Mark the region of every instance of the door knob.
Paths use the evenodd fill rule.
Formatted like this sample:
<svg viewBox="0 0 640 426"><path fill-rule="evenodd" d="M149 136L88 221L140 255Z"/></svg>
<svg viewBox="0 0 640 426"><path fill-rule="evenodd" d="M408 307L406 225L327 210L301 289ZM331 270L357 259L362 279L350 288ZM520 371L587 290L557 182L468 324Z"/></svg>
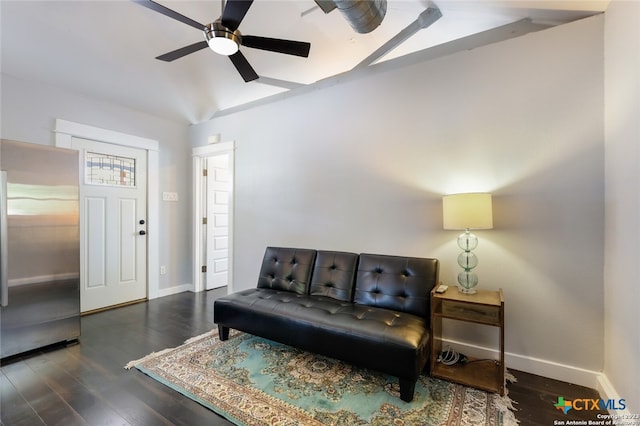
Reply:
<svg viewBox="0 0 640 426"><path fill-rule="evenodd" d="M142 230L140 230L139 233L139 235L146 235L146 231Z"/></svg>

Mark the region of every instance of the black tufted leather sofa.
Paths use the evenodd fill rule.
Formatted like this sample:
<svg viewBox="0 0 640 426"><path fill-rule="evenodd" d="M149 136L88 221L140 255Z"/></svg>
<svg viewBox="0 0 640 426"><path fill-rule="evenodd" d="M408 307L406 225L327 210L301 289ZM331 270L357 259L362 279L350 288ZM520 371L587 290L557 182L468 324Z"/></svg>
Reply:
<svg viewBox="0 0 640 426"><path fill-rule="evenodd" d="M220 340L227 340L231 328L389 374L399 378L401 399L408 402L412 400L417 379L427 365L430 333L429 314L430 291L438 281L439 263L437 259L433 259L289 248L267 247L256 288L234 293L216 300L214 304L214 322L218 325Z"/></svg>

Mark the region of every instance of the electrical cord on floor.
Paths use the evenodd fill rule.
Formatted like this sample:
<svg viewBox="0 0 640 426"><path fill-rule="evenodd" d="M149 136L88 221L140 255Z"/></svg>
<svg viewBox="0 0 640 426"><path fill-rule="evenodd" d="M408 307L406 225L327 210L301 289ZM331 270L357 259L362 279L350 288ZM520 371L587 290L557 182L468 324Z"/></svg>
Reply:
<svg viewBox="0 0 640 426"><path fill-rule="evenodd" d="M455 351L451 346L447 346L440 354L437 361L445 365L454 365L457 363L465 364L468 361L466 356Z"/></svg>
<svg viewBox="0 0 640 426"><path fill-rule="evenodd" d="M498 362L493 359L474 359L470 360L463 354L456 352L451 346L447 346L439 355L437 361L445 365L451 366L457 364L467 364L477 362L489 361Z"/></svg>

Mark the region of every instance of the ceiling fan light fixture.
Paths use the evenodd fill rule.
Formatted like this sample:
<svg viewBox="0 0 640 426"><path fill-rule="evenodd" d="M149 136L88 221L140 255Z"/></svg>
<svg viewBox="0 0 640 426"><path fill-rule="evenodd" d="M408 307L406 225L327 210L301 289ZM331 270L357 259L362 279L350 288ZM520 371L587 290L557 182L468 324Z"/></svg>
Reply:
<svg viewBox="0 0 640 426"><path fill-rule="evenodd" d="M222 37L214 37L216 38L211 38L208 42L209 47L215 52L225 56L229 56L236 53L239 49L237 44L230 39Z"/></svg>
<svg viewBox="0 0 640 426"><path fill-rule="evenodd" d="M232 55L238 52L241 41L241 34L237 31L231 31L225 27L218 21L217 21L207 26L204 32L206 40L210 48L217 53L226 56Z"/></svg>

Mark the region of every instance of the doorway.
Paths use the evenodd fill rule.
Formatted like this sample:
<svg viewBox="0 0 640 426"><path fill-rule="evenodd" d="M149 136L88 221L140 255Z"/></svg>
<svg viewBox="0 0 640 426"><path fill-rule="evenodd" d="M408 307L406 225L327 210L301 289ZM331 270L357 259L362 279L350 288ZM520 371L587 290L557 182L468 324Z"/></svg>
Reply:
<svg viewBox="0 0 640 426"><path fill-rule="evenodd" d="M145 150L120 146L73 137L72 148L79 151L80 165L80 248L81 255L80 280L81 312L88 312L147 298L147 242L146 233L147 211L147 154Z"/></svg>
<svg viewBox="0 0 640 426"><path fill-rule="evenodd" d="M142 154L146 163L146 207L134 209L134 202L125 200L121 203L122 209L121 215L135 218L136 224L135 231L130 233L129 238L136 238L136 243L129 246L142 251L140 243L145 240L146 265L140 266L143 270L137 269L135 273L137 277L145 276L144 283L144 291L147 299L154 299L160 296L159 285L159 238L160 234L159 217L159 143L154 140L59 119L55 119L55 146L73 149L74 139L83 139L95 142L99 141L105 145L107 155L120 156L126 158L134 158ZM133 277L135 267L133 263L129 263L129 269L124 269L122 278ZM128 152L119 153L119 149L133 148L135 154ZM87 252L81 252L81 262L85 264ZM80 154L82 166L84 166L84 156ZM145 224L140 224L140 220L145 220ZM140 231L144 231L146 235L140 235ZM147 215L145 219L138 215ZM84 213L81 210L81 220ZM86 239L82 234L80 239Z"/></svg>
<svg viewBox="0 0 640 426"><path fill-rule="evenodd" d="M233 266L233 208L234 158L235 145L232 141L193 148L194 184L194 291L201 291L226 286L229 293L233 292L232 270Z"/></svg>

